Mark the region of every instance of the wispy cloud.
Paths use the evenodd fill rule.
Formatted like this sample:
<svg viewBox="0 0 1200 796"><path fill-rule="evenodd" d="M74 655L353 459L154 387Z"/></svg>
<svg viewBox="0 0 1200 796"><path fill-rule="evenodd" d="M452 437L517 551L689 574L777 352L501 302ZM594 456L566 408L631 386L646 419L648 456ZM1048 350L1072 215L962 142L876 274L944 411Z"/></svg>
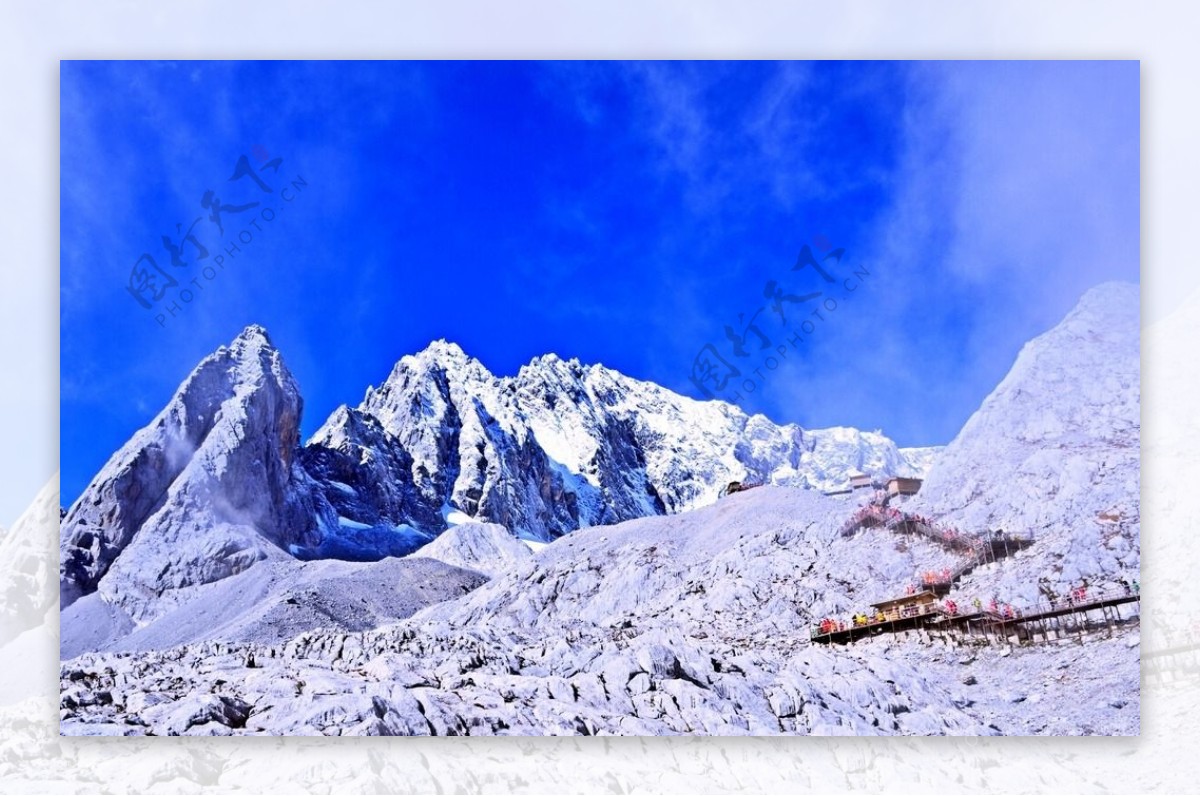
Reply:
<svg viewBox="0 0 1200 796"><path fill-rule="evenodd" d="M831 329L824 345L836 354L813 373L791 376L796 386L774 402L776 407L802 393L808 412L827 421L839 413L877 417L911 444L947 442L1008 369L1022 344L1058 322L1088 288L1110 279L1139 280L1138 70L1135 63L945 63L913 65L907 81L905 111L899 129L902 150L890 203L869 235L846 244L878 274L871 304Z"/></svg>
<svg viewBox="0 0 1200 796"><path fill-rule="evenodd" d="M352 401L399 356L441 336L456 339L503 371L547 350L599 361L686 392L690 360L705 342L723 342L723 326L763 305L763 283L774 278L790 293L811 290L790 267L801 246L823 233L874 274L861 293L746 405L778 420L880 427L909 444L946 442L1003 374L1022 342L1056 322L1087 287L1109 278L1137 279L1137 65L809 63L314 64L94 64L66 67L63 96L63 398L75 442L103 458L145 417L137 406L160 406L192 364L251 320L267 324L302 380L314 422L340 401ZM231 155L259 143L299 161L317 192L276 248L258 249L215 301L196 302L185 324L148 338L122 285L134 258L197 205L199 193L227 177ZM64 461L64 490L78 483L81 468ZM85 428L79 417L98 407L106 418Z"/></svg>

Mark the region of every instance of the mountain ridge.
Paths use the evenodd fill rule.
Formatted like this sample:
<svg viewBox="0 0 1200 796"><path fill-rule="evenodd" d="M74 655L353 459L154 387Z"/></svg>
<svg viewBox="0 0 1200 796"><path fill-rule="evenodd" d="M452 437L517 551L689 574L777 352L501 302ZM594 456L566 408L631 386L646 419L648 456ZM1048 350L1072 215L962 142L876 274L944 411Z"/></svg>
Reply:
<svg viewBox="0 0 1200 796"><path fill-rule="evenodd" d="M339 406L304 445L299 432L304 403L298 384L263 326L250 324L230 343L202 359L152 421L118 449L61 519L59 586L64 611L86 596L87 603L74 612L80 625L98 622L115 638L149 625L198 598L208 585L238 576L259 564L328 559L364 562L409 555L461 522L495 522L520 538L545 542L584 527L684 511L714 502L728 482L748 480L820 489L843 484L852 472L909 473L913 468L892 442L878 433L840 427L815 431L776 425L721 402L700 402L606 368L550 355L535 358L512 377L496 377L456 344L441 340L399 360L381 385L368 387L359 407ZM78 649L82 640L64 640L64 648Z"/></svg>

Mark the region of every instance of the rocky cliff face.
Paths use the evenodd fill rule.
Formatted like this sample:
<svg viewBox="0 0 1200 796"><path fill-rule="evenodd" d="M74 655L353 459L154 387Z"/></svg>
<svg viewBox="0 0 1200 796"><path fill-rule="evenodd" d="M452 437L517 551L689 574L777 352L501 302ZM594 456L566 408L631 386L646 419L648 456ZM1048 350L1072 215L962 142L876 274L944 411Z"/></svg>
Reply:
<svg viewBox="0 0 1200 796"><path fill-rule="evenodd" d="M454 344L438 341L417 355L403 357L383 385L370 389L358 409L340 408L314 436L304 451L308 461L338 463L316 468L334 487L328 498L356 522L401 521L437 530L437 517L450 512L501 524L530 538L548 540L578 528L691 509L713 502L728 481L744 480L823 489L844 488L851 472L862 471L878 476L924 473L930 449L902 451L880 434L845 428L809 431L794 425L779 426L724 403L695 401L597 365L587 366L550 355L536 359L511 378L497 378Z"/></svg>
<svg viewBox="0 0 1200 796"><path fill-rule="evenodd" d="M62 522L60 550L60 591L64 608L82 596L100 590L107 601L123 605L136 616L155 612L162 594L225 578L290 547L308 547L319 543L321 525L332 513L298 460L301 399L296 383L262 328L250 326L233 342L203 360L157 417L114 455L70 509Z"/></svg>

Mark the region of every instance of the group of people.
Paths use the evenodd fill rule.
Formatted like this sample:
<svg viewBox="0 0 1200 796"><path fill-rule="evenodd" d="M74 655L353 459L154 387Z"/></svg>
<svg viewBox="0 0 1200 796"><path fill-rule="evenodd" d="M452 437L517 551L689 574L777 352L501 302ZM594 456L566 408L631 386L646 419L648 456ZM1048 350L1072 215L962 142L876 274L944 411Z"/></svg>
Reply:
<svg viewBox="0 0 1200 796"><path fill-rule="evenodd" d="M855 529L869 520L873 520L881 524L887 523L888 521L904 519L902 513L896 509L873 504L868 504L859 509L848 519L843 528L845 530Z"/></svg>
<svg viewBox="0 0 1200 796"><path fill-rule="evenodd" d="M873 612L860 612L853 615L850 624L830 618L823 619L818 625L818 632L822 634L843 631L849 628L867 626L888 621L888 617L880 609ZM973 597L970 604L976 614L986 612L994 616L1009 620L1019 618L1024 614L1021 610L994 597L985 604L979 597ZM1067 600L1068 604L1081 604L1088 601L1089 585L1085 581L1070 590ZM947 616L958 616L962 609L956 600L948 598L941 603L939 610ZM947 579L951 573L947 570L922 572L922 581L927 584ZM1120 582L1126 594L1140 595L1140 585L1137 579L1130 580L1122 578ZM900 617L916 616L924 612L918 605L909 605L900 610ZM917 587L910 584L906 589L906 594L911 595L917 593Z"/></svg>
<svg viewBox="0 0 1200 796"><path fill-rule="evenodd" d="M980 540L955 528L935 525L929 518L916 514L907 514L897 509L875 504L868 504L855 512L847 521L843 527L844 532L855 530L871 519L880 525L896 522L908 522L925 527L924 535L929 536L951 547L966 550L976 555L984 549Z"/></svg>
<svg viewBox="0 0 1200 796"><path fill-rule="evenodd" d="M987 612L1008 619L1019 617L1021 612L1009 604L1000 602L993 597L987 605ZM954 599L947 599L943 602L942 609L945 614L956 617L960 611L960 605ZM970 603L975 613L983 612L984 604L980 598L974 597Z"/></svg>
<svg viewBox="0 0 1200 796"><path fill-rule="evenodd" d="M945 567L941 570L932 571L925 571L920 574L921 583L927 586L949 584L953 574L951 570Z"/></svg>
<svg viewBox="0 0 1200 796"><path fill-rule="evenodd" d="M877 610L872 616L865 613L859 613L854 615L852 621L855 626L865 626L869 624L882 622L886 620L885 616L882 612Z"/></svg>
<svg viewBox="0 0 1200 796"><path fill-rule="evenodd" d="M1011 604L1003 603L999 603L994 597L988 604L988 612L1006 619L1013 619L1020 615L1020 612L1015 609Z"/></svg>
<svg viewBox="0 0 1200 796"><path fill-rule="evenodd" d="M824 618L818 625L818 631L822 634L844 631L847 628L844 622L829 618Z"/></svg>
<svg viewBox="0 0 1200 796"><path fill-rule="evenodd" d="M967 550L975 559L983 560L989 548L984 540L950 527L940 527L924 516L905 513L877 501L860 507L843 526L844 533L862 526L871 520L881 524L904 521L923 526L922 534L934 537L952 547ZM920 572L917 582L906 587L906 595L915 595L921 587L944 586L951 582L954 574L950 568ZM1022 613L1010 604L1000 602L994 598L987 605L987 612L1005 619L1016 619ZM859 627L888 621L883 613L877 610L874 614L856 613L852 618L850 627ZM1074 604L1084 603L1088 598L1088 588L1086 582L1070 590L1068 602ZM846 623L828 618L821 621L818 626L820 634L846 630ZM941 612L951 616L959 615L959 606L955 601L947 599L941 606ZM1126 594L1139 594L1138 580L1129 581L1121 579ZM972 605L977 613L983 611L984 606L980 598L973 598ZM920 610L915 606L909 606L902 612L902 616L916 615ZM1002 531L995 531L996 537L1001 537Z"/></svg>
<svg viewBox="0 0 1200 796"><path fill-rule="evenodd" d="M880 610L871 614L864 612L854 614L849 625L842 621L830 618L822 619L817 627L819 634L825 634L845 631L848 627L863 627L873 624L881 623L887 621L885 616Z"/></svg>
<svg viewBox="0 0 1200 796"><path fill-rule="evenodd" d="M924 535L934 539L955 550L967 552L974 556L979 557L986 549L982 540L971 534L965 533L953 527L934 525L932 521L920 516L915 515L907 517L908 521L924 526L928 530Z"/></svg>
<svg viewBox="0 0 1200 796"><path fill-rule="evenodd" d="M881 610L877 609L872 612L856 612L849 623L831 618L822 619L818 624L817 630L820 635L887 622L890 618ZM1010 619L1019 616L1019 612L1010 605L992 599L988 604L988 612ZM932 612L928 610L929 606L908 605L899 609L899 618L913 617ZM960 607L956 600L947 599L936 609L949 616L959 616ZM971 601L976 613L983 610L983 602L977 597Z"/></svg>
<svg viewBox="0 0 1200 796"><path fill-rule="evenodd" d="M1092 590L1088 582L1084 581L1070 589L1064 600L1052 598L1049 603L1050 609L1064 602L1068 605L1081 605L1089 602L1089 595L1091 600L1101 600L1112 594L1103 590L1099 594ZM994 598L987 603L987 611L1007 619L1018 618L1022 615L1022 611L1009 604L1000 602ZM1119 582L1126 594L1136 595L1140 593L1140 585L1136 579L1132 581L1122 578ZM981 610L982 604L979 598L974 598L973 603L976 610ZM1035 607L1033 610L1040 610Z"/></svg>

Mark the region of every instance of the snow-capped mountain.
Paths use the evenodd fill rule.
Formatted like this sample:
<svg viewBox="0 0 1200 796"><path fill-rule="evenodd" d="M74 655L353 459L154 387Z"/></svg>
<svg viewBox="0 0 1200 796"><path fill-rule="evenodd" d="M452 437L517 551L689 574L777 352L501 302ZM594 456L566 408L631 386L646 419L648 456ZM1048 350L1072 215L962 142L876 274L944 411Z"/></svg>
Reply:
<svg viewBox="0 0 1200 796"><path fill-rule="evenodd" d="M236 575L261 560L332 558L372 560L411 552L463 519L496 522L526 538L548 540L582 527L690 509L714 501L728 481L746 479L818 488L843 485L852 470L881 475L914 472L927 458L922 449L910 459L882 434L839 428L810 432L793 425L779 426L720 402L698 402L606 369L548 356L536 359L512 378L497 378L455 345L440 341L400 361L382 386L369 389L359 408L338 408L305 447L300 445L301 391L264 329L253 325L199 364L159 415L115 454L69 510L61 526L60 586L63 607L97 590L107 604L121 606L135 622L151 621L191 588Z"/></svg>
<svg viewBox="0 0 1200 796"><path fill-rule="evenodd" d="M206 357L187 378L164 409L113 456L69 510L62 522L60 549L60 590L64 609L82 596L99 591L107 602L121 606L141 621L162 611L172 593L234 575L262 559L290 557L286 550L316 547L321 540L320 530L333 518L298 459L301 398L293 378L261 327L249 327L231 344Z"/></svg>
<svg viewBox="0 0 1200 796"><path fill-rule="evenodd" d="M795 425L779 426L720 401L695 401L648 382L632 379L605 367L546 355L523 367L515 377L498 378L454 344L439 340L417 355L403 357L381 387L369 389L359 408L340 407L307 444L304 455L308 468L332 486L327 497L345 518L366 525L405 523L436 531L442 515L464 516L497 522L529 538L548 540L578 528L691 509L714 502L729 481L753 481L828 490L847 486L850 474L859 470L876 476L922 474L931 450L902 451L880 433L840 427L810 432Z"/></svg>

